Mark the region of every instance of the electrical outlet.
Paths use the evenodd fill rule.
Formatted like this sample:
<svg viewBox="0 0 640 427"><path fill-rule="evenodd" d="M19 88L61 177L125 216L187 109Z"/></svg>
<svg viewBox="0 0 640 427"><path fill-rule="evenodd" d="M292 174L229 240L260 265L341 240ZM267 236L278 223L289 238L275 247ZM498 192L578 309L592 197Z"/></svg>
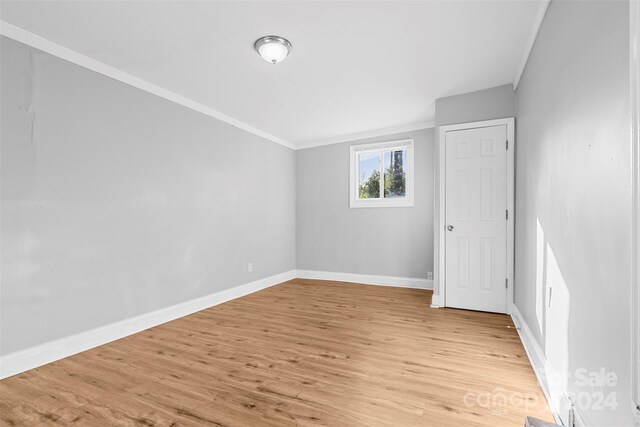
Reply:
<svg viewBox="0 0 640 427"><path fill-rule="evenodd" d="M253 263L248 263L247 270L248 272L252 272L253 270Z"/></svg>
<svg viewBox="0 0 640 427"><path fill-rule="evenodd" d="M427 275L427 280L433 280L433 272L428 272Z"/></svg>

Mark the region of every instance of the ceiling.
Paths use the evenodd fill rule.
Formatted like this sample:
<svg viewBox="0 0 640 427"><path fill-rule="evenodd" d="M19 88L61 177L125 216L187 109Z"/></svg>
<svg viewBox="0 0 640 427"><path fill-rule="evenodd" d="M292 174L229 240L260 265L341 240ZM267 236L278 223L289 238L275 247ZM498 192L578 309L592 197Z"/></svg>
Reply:
<svg viewBox="0 0 640 427"><path fill-rule="evenodd" d="M387 128L418 127L434 119L434 100L441 97L483 89L513 82L536 26L540 0L396 1L289 1L6 1L2 0L2 20L173 92L294 145L303 146L335 141L344 136ZM259 37L272 34L284 36L293 43L293 50L284 62L273 65L262 60L253 49L253 42Z"/></svg>

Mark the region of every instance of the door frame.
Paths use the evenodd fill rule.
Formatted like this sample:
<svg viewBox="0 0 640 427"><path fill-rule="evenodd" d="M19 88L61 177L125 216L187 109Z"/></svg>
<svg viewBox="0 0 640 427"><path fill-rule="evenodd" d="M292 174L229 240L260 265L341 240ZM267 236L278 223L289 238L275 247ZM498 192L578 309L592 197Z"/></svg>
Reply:
<svg viewBox="0 0 640 427"><path fill-rule="evenodd" d="M631 122L630 130L632 162L632 263L631 267L632 277L632 304L631 308L633 317L632 326L632 399L633 403L632 408L637 424L640 425L640 1L630 1L630 94Z"/></svg>
<svg viewBox="0 0 640 427"><path fill-rule="evenodd" d="M445 218L446 176L446 154L445 145L447 132L504 125L506 125L508 146L507 155L507 207L509 214L507 221L507 277L508 281L506 314L511 314L514 301L514 267L515 181L515 118L507 118L440 126L438 135L437 152L435 157L436 167L436 175L435 196L436 208L434 213L436 217L434 235L435 239L434 252L434 292L432 302L432 307L446 307L446 292L445 263L446 259L445 244L446 229Z"/></svg>

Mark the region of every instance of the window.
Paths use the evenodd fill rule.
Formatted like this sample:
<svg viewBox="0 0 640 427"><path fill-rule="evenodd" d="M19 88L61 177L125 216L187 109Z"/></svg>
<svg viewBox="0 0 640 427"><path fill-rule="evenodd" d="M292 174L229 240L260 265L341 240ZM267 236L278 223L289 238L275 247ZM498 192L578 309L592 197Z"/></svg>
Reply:
<svg viewBox="0 0 640 427"><path fill-rule="evenodd" d="M413 140L398 141L381 143L356 145L351 146L350 206L354 208L367 207L399 207L413 206Z"/></svg>

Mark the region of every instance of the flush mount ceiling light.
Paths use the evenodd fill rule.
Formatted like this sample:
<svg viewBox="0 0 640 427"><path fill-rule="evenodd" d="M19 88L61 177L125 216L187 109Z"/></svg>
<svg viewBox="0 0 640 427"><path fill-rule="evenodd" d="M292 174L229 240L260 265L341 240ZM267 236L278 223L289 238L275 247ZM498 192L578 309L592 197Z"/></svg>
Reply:
<svg viewBox="0 0 640 427"><path fill-rule="evenodd" d="M292 47L291 43L285 38L278 36L265 36L255 41L254 46L255 50L259 53L262 58L268 62L275 64L284 60L289 53Z"/></svg>

